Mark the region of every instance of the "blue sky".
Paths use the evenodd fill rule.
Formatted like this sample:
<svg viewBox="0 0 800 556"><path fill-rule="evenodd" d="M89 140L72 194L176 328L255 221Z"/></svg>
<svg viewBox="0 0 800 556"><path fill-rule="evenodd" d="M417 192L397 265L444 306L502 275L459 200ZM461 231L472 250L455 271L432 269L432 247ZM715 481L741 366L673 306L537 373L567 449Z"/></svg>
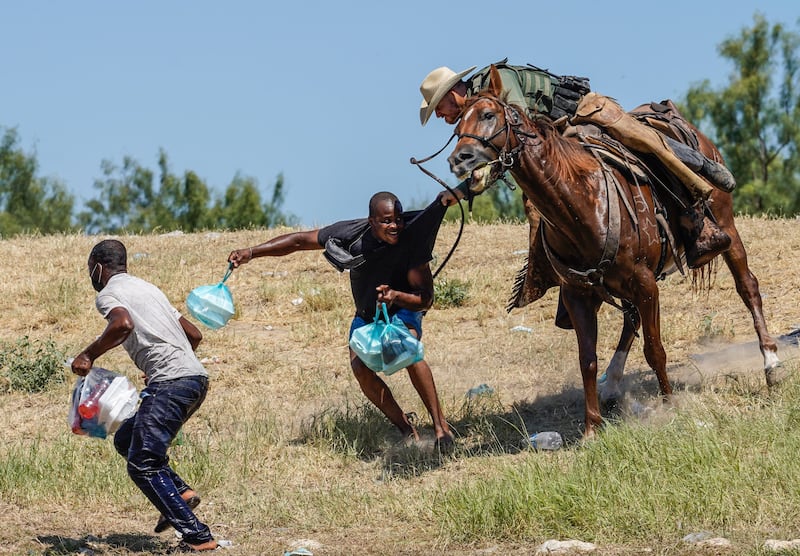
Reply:
<svg viewBox="0 0 800 556"><path fill-rule="evenodd" d="M419 84L430 70L444 64L457 71L507 58L514 64L532 63L557 73L589 76L596 91L615 97L627 109L647 101L681 97L691 85L708 78L716 88L724 85L732 68L716 52L720 42L752 25L755 12L797 31L799 11L796 0L762 0L750 2L675 0L666 8L642 1L570 2L509 1L296 2L176 0L134 2L29 0L5 3L0 11L0 127L16 127L24 150L37 153L40 175L60 179L75 196L78 209L97 193L92 187L104 158L120 164L125 155L156 171L159 148L166 150L173 173L195 170L216 192L222 192L237 172L256 178L266 193L282 172L288 188L284 210L297 216L305 228L363 215L372 192L391 189L409 206L431 201L441 187L408 162L411 157L423 158L439 149L451 135L451 127L434 118L423 128L418 121ZM452 147L425 167L453 184L445 159Z"/></svg>

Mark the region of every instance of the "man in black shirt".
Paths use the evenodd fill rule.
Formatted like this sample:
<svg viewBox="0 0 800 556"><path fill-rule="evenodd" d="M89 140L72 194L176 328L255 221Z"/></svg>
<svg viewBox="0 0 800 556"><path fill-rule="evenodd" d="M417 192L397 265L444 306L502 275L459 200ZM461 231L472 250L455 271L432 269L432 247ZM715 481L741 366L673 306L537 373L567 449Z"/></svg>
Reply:
<svg viewBox="0 0 800 556"><path fill-rule="evenodd" d="M435 226L419 224L407 227L402 205L394 194L380 191L370 199L368 218L338 222L319 229L283 234L254 247L233 250L227 259L236 267L257 257L286 255L301 250L325 249L327 258L341 270L349 268L352 293L356 311L350 330L351 337L355 329L373 321L377 303L386 303L389 314L398 316L418 339L422 334L422 315L433 304L433 280L429 263L432 257L433 238L446 209L438 200L417 217ZM364 394L406 437L417 440L417 431L399 406L385 382L350 349L351 368ZM453 436L442 413L431 370L426 361L422 360L407 367L412 383L430 414L438 444L443 447L452 444Z"/></svg>

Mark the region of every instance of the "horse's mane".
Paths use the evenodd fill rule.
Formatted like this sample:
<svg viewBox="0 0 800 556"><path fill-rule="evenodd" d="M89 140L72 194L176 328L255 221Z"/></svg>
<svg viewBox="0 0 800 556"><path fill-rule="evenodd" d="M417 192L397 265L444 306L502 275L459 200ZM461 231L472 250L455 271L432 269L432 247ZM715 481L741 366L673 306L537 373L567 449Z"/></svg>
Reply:
<svg viewBox="0 0 800 556"><path fill-rule="evenodd" d="M524 119L529 127L536 131L542 139L542 152L541 157L547 160L552 166L555 178L562 182L578 183L584 180L591 174L598 170L600 166L596 158L584 148L576 140L563 136L550 119L546 117L540 117L533 120L529 119L523 114Z"/></svg>
<svg viewBox="0 0 800 556"><path fill-rule="evenodd" d="M480 98L485 98L499 102L502 106L511 106L520 118L523 131L532 132L541 137L543 151L539 156L545 159L550 163L553 170L555 179L562 182L578 183L599 169L600 165L593 155L582 147L576 140L564 137L548 116L544 115L537 115L532 119L528 117L524 109L516 105L508 105L506 98L508 93L504 90L500 97L495 96L486 89L477 94L469 97L462 113Z"/></svg>

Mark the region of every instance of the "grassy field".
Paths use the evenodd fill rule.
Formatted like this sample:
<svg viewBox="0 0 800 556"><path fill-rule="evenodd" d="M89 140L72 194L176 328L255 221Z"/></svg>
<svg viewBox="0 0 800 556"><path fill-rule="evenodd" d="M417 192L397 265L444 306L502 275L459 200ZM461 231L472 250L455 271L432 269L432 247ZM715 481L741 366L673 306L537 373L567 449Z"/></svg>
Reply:
<svg viewBox="0 0 800 556"><path fill-rule="evenodd" d="M636 340L626 371L627 393L624 414L589 444L580 444L583 400L573 332L554 329L556 291L524 309L507 314L504 309L514 275L525 259L526 225L469 225L442 278L469 284L464 306L433 309L424 320L426 351L448 419L457 433L457 449L444 456L433 451L430 422L404 371L386 379L405 411L418 414L423 442L406 448L395 430L366 402L349 370L346 338L352 311L347 275L337 273L317 251L256 261L235 271L229 281L238 313L223 330L207 330L199 351L213 384L203 407L185 427L182 443L171 448L172 463L204 497L197 512L218 537L234 541L234 554L280 554L301 546L318 555L373 554L532 554L544 541L575 539L596 544L596 554L766 554L765 541L800 538L800 434L800 386L794 378L798 349L784 345L781 354L790 378L777 390L767 392L751 320L723 264L709 292L695 292L690 277L672 276L662 283L662 329L676 396L664 405ZM0 554L164 554L176 541L173 532L152 533L158 515L131 482L110 441L72 435L66 422L74 376L64 369L64 382L38 394L0 393L0 515ZM106 324L95 310L85 260L99 237L52 236L0 240L2 342L52 343L64 357L77 354ZM222 279L231 249L254 245L287 229L251 232L125 236L131 273L158 284L180 310L190 289ZM794 329L798 322L800 221L741 218L739 226L764 298L765 316L775 337ZM623 317L606 306L600 312L600 368L612 357ZM527 436L540 430L559 430L567 444L555 453L525 449ZM126 374L141 388L139 373L120 347L99 359L97 365ZM727 538L731 548L710 548L682 541L689 534ZM456 225L442 227L436 253L442 258L456 237ZM493 393L470 398L467 391L484 383Z"/></svg>

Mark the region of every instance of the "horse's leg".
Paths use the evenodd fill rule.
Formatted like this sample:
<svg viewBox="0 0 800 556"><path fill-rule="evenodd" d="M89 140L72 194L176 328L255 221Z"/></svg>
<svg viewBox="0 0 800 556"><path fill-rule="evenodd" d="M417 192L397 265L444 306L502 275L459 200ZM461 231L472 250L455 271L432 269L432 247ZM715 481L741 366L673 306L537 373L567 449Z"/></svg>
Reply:
<svg viewBox="0 0 800 556"><path fill-rule="evenodd" d="M768 331L762 308L762 300L757 279L749 268L746 251L736 228L732 223L724 227L724 231L730 236L732 241L730 249L723 253L723 257L734 279L737 292L751 313L754 325L759 341L759 345L764 361L764 367L767 383L770 387L776 383L776 375L775 370L781 363L777 353L777 344Z"/></svg>
<svg viewBox="0 0 800 556"><path fill-rule="evenodd" d="M639 311L641 319L645 359L656 374L660 391L663 396L668 397L672 394L672 388L669 382L666 370L666 354L660 334L660 311L659 290L656 280L651 271L644 269L636 269L635 274L637 279L633 288L634 302Z"/></svg>
<svg viewBox="0 0 800 556"><path fill-rule="evenodd" d="M562 286L561 293L565 307L576 332L579 354L579 364L581 372L584 391L585 407L585 419L584 440L593 437L596 429L602 422L597 393L597 354L596 350L598 329L597 322L597 312L602 302L594 293L583 290Z"/></svg>
<svg viewBox="0 0 800 556"><path fill-rule="evenodd" d="M614 354L605 372L605 380L600 383L599 394L601 405L604 410L614 407L620 402L624 394L622 386L625 365L637 330L640 324L639 314L635 307L628 301L623 301L625 312L622 332Z"/></svg>

